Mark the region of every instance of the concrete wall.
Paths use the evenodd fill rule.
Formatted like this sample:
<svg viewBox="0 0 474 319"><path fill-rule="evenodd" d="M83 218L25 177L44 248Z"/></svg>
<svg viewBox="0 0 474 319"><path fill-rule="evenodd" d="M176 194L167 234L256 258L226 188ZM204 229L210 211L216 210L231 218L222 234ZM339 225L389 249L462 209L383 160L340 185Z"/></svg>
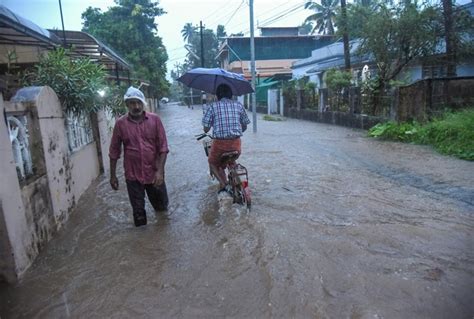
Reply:
<svg viewBox="0 0 474 319"><path fill-rule="evenodd" d="M0 282L12 282L16 280L16 276L14 255L12 249L8 235L7 229L4 217L2 202L0 200Z"/></svg>
<svg viewBox="0 0 474 319"><path fill-rule="evenodd" d="M99 132L100 142L99 140L102 156L102 166L104 171L103 173L107 175L110 169L109 155L108 157L110 143L113 127L114 122L111 115L109 118L104 110L97 113L97 119Z"/></svg>
<svg viewBox="0 0 474 319"><path fill-rule="evenodd" d="M0 110L2 115L6 105L6 114L28 114L30 149L32 153L33 175L19 180L16 169L5 121L0 121L0 169L2 181L9 181L0 183L0 246L1 250L0 277L10 281L16 276L20 276L29 267L44 245L66 221L80 197L100 173L100 159L98 150L108 154L108 146L110 142L110 131L107 118L102 111L98 116L98 126L97 131L101 132L99 146L94 141L71 153L69 149L64 117L60 103L54 91L48 87L30 87L19 90L11 102L4 103L0 98ZM108 168L108 162L101 164Z"/></svg>
<svg viewBox="0 0 474 319"><path fill-rule="evenodd" d="M303 109L299 110L295 108L291 108L289 109L285 109L285 116L298 119L343 126L362 129L366 129L366 130L379 123L388 121L388 118L370 116L359 114L354 114L339 112L321 112L314 110Z"/></svg>
<svg viewBox="0 0 474 319"><path fill-rule="evenodd" d="M26 220L25 211L22 198L10 141L6 124L2 116L0 120L0 172L2 181L0 184L0 199L1 203L0 212L0 246L2 249L0 252L1 261L0 268L0 276L5 280L10 281L15 278L17 274L21 274L29 266L29 260L27 252L27 248L30 240ZM0 94L0 114L4 114L4 105L3 98Z"/></svg>

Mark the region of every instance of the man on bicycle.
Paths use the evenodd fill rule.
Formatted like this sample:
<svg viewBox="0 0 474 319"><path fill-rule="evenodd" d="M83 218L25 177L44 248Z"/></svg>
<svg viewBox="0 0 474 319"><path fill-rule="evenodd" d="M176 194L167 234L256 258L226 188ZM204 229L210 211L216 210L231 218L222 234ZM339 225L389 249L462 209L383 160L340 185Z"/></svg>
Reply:
<svg viewBox="0 0 474 319"><path fill-rule="evenodd" d="M227 179L225 173L225 164L221 160L221 155L226 152L237 151L241 154L241 142L240 138L250 122L245 110L240 102L232 100L232 90L227 84L222 84L217 87L216 94L218 101L212 103L203 116L202 123L206 134L212 126L213 130L212 134L213 141L208 160L212 173L216 176L220 184L220 188L219 193L227 190Z"/></svg>

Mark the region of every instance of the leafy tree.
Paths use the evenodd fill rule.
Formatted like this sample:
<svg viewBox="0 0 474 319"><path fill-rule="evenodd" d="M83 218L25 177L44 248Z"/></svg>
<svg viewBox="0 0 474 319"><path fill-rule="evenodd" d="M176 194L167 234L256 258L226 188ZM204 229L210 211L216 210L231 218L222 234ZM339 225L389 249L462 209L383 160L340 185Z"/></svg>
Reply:
<svg viewBox="0 0 474 319"><path fill-rule="evenodd" d="M313 25L311 21L304 21L299 27L299 33L302 35L309 35L313 29Z"/></svg>
<svg viewBox="0 0 474 319"><path fill-rule="evenodd" d="M311 15L306 18L305 22L315 21L315 25L312 31L313 34L316 30L318 34L329 35L333 35L335 32L335 25L336 13L339 2L339 0L321 0L321 4L313 1L308 1L305 5L305 9L315 10L315 13Z"/></svg>
<svg viewBox="0 0 474 319"><path fill-rule="evenodd" d="M438 12L436 7L428 5L422 7L415 2L407 0L392 6L388 2L380 1L374 10L367 6L353 6L348 10L349 24L355 27L349 29L353 36L362 40L358 53L363 55L367 54L373 56L377 66L376 84L375 89L377 93L374 98L373 107L373 114L379 114L381 105L381 97L389 81L395 79L407 64L417 58L434 54L438 43L439 33L437 20ZM360 26L355 26L355 21L359 21Z"/></svg>
<svg viewBox="0 0 474 319"><path fill-rule="evenodd" d="M218 36L225 37L226 33L223 25L219 25L216 31L218 35L217 35L210 29L203 29L203 35L204 61L204 67L212 68L213 67L218 67L218 62L215 58L217 54L219 46ZM200 33L196 30L200 29L197 26L192 28L188 27L193 25L186 23L182 30L188 29L195 30L194 34L182 33L183 39L188 42L187 47L188 51L186 65L191 68L201 67L201 40Z"/></svg>
<svg viewBox="0 0 474 319"><path fill-rule="evenodd" d="M158 30L155 22L155 18L161 16L165 12L150 0L115 0L116 6L111 7L104 13L100 9L90 7L82 14L83 24L83 31L87 32L104 42L124 57L133 67L133 76L150 82L150 92L155 97L160 97L168 93L169 84L166 80L166 61L168 58L167 53L161 38L157 34Z"/></svg>
<svg viewBox="0 0 474 319"><path fill-rule="evenodd" d="M216 36L219 42L222 41L223 38L227 37L227 32L226 34L225 27L222 25L218 25L216 31Z"/></svg>
<svg viewBox="0 0 474 319"><path fill-rule="evenodd" d="M338 69L331 69L327 71L326 80L327 85L332 94L331 95L332 97L330 103L334 110L343 111L347 111L347 105L345 105L344 97L344 93L349 87L351 83L352 78L352 74L350 72L337 70Z"/></svg>

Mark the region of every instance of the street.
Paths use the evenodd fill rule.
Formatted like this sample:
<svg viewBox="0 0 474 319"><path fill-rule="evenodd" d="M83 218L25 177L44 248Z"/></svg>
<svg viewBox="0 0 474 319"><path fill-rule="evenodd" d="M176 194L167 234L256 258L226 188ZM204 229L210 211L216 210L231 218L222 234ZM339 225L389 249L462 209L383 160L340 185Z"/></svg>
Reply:
<svg viewBox="0 0 474 319"><path fill-rule="evenodd" d="M148 226L134 228L123 173L119 177L119 192L112 191L107 176L101 176L81 198L69 221L46 246L19 284L0 287L0 315L1 319L16 318L373 318L472 318L474 314L474 163L440 155L428 147L367 139L365 131L299 120L266 121L258 114L258 132L254 134L250 125L242 140L242 155L239 162L248 168L253 210L249 212L235 205L227 209L219 209L217 182L209 179L207 161L201 144L193 137L202 131L200 105L192 109L170 102L159 110L167 133L170 150L166 166L166 178L170 199L169 216L156 215L147 202Z"/></svg>

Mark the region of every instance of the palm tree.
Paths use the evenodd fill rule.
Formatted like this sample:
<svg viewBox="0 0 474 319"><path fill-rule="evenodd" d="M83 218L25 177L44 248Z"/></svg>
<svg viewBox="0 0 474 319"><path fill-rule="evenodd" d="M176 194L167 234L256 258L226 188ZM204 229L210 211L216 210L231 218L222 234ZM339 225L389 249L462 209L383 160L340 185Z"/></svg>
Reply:
<svg viewBox="0 0 474 319"><path fill-rule="evenodd" d="M339 0L321 0L321 4L317 3L313 1L308 1L305 5L305 9L315 10L315 13L307 17L305 21L307 22L314 21L316 22L316 24L312 31L313 34L316 30L318 34L329 35L334 35L334 29L336 13L339 4Z"/></svg>
<svg viewBox="0 0 474 319"><path fill-rule="evenodd" d="M181 34L183 38L183 40L188 42L189 43L190 43L192 39L193 39L197 32L197 27L192 25L191 23L186 23L181 31Z"/></svg>

